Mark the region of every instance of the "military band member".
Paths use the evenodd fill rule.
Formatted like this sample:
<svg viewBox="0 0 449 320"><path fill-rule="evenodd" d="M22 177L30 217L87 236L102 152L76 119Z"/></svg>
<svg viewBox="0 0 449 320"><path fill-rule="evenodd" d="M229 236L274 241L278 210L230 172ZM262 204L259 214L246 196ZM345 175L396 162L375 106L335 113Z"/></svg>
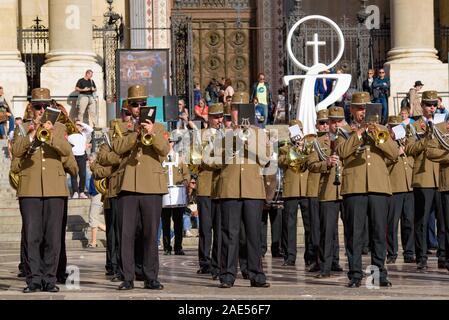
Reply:
<svg viewBox="0 0 449 320"><path fill-rule="evenodd" d="M410 135L407 140L407 144L405 150L406 154L412 156L414 160L413 178L412 185L414 194L415 206L414 222L415 234L415 249L417 266L418 270L427 270L427 248L428 222L430 213L434 208L438 221L439 241L439 253L441 254L444 249L444 238L441 238L444 228L444 224L441 224L442 216L441 195L438 190L439 186L439 164L428 159L426 153L426 147L428 140L426 137L430 134L428 128L428 123L432 121L438 101L438 95L436 91L424 91L422 97L422 102L423 116L411 125L416 130L416 135ZM439 267L444 269L444 254L441 261L439 259Z"/></svg>
<svg viewBox="0 0 449 320"><path fill-rule="evenodd" d="M182 248L183 230L183 217L186 207L178 207L174 208L162 208L162 223L163 239L164 255L171 255L172 247L170 243L171 241L171 219L173 219L174 231L174 251L175 255L185 255L185 254ZM170 151L163 164L167 173L172 170L173 174L173 179L172 183L175 185L182 185L187 186L190 176L189 169L180 156L179 153L175 152L173 148L175 142L169 138ZM167 178L167 185L170 185L170 178L168 173ZM174 163L172 169L169 169L170 163Z"/></svg>
<svg viewBox="0 0 449 320"><path fill-rule="evenodd" d="M322 154L320 155L316 150L310 155L308 168L311 173L320 173L320 180L318 198L320 202L319 207L320 235L319 256L320 266L320 273L315 277L320 278L329 278L331 271L343 271L339 264L338 222L339 213L343 213L343 205L341 193L341 182L342 164L336 152L336 143L338 132L338 128L342 127L346 124L345 120L344 109L340 107L331 107L329 110L329 132L318 139Z"/></svg>
<svg viewBox="0 0 449 320"><path fill-rule="evenodd" d="M388 172L385 161L386 158L395 161L398 157L398 151L394 141L390 138L380 141L375 137L389 129L377 124L375 120L369 119L365 122L366 103L370 103L370 94L365 92L353 93L350 110L356 122L348 140L339 137L338 141L337 152L343 163L342 185L341 192L344 199L344 207L345 231L349 268L348 277L350 281L347 286L351 288L360 287L363 275L362 266L363 226L368 215L371 226L373 242L371 256L371 264L379 268L380 275L379 286L384 287L392 286L387 276L387 271L384 266L386 253L386 237L388 200L391 195L391 187Z"/></svg>
<svg viewBox="0 0 449 320"><path fill-rule="evenodd" d="M115 137L112 143L114 152L121 156L131 151L131 153L126 163L118 197L118 217L119 233L121 238L120 259L124 280L119 287L120 291L133 289L135 268L134 261L134 245L136 229L139 220L142 224L143 268L146 289L155 289L160 290L164 287L158 280L159 263L157 241L157 233L161 217L162 201L162 195L167 193L167 178L160 161L160 157L166 157L169 151L168 141L164 137L164 129L162 125L149 120L141 124L136 123L135 132L125 134L121 137ZM136 85L129 88L128 93L128 103L131 108L136 109L145 105L148 97L145 86Z"/></svg>
<svg viewBox="0 0 449 320"><path fill-rule="evenodd" d="M296 262L297 250L297 224L298 206L300 207L305 231L304 239L305 245L305 251L304 258L306 267L309 267L311 263L310 258L310 234L309 200L307 197L307 184L308 172L305 167L298 170L289 166L289 161L288 156L291 146L286 145L279 148L279 164L284 171L283 188L283 193L284 207L282 223L282 245L284 253L284 262L283 266L294 266ZM298 120L291 120L290 126L298 125L302 130L302 123Z"/></svg>
<svg viewBox="0 0 449 320"><path fill-rule="evenodd" d="M263 180L263 169L272 155L267 153L266 139L261 138L265 134L257 128L252 126L247 129L248 135L245 143L245 130L239 129L226 131L226 140L235 142L242 138L242 144L236 142L237 148L224 149L224 161L217 186L217 195L221 201L222 237L220 280L220 288L231 288L234 284L237 273L237 262L239 251L239 236L241 221L243 221L246 235L247 263L247 271L252 287L261 287L265 288L270 286L266 279L262 266L260 245L261 233L261 218L265 196L265 190ZM232 112L234 123L238 121L238 111L235 107ZM255 163L249 161L250 157Z"/></svg>
<svg viewBox="0 0 449 320"><path fill-rule="evenodd" d="M218 278L220 270L221 232L220 205L215 193L220 171L203 163L200 167L198 175L197 190L197 198L199 214L199 240L198 249L199 267L198 274L211 274L214 279ZM208 125L208 129L201 130L201 141L206 140L211 135L221 128L223 121L224 112L223 104L219 103L210 106L209 110Z"/></svg>
<svg viewBox="0 0 449 320"><path fill-rule="evenodd" d="M309 199L309 211L310 237L309 254L308 260L311 261L311 265L308 272L316 272L320 271L319 255L320 241L320 206L318 198L321 172L313 172L309 171L307 182L307 191L306 195ZM327 133L329 129L328 109L318 111L317 115L316 128L319 133Z"/></svg>
<svg viewBox="0 0 449 320"><path fill-rule="evenodd" d="M22 292L27 293L39 291L58 292L59 288L55 285L59 256L61 248L61 232L64 214L64 205L69 193L67 188L66 177L62 162L62 157L68 157L71 153L71 147L65 138L66 128L63 124L56 122L52 124L49 120L44 124L39 124L46 108L51 104L50 90L43 88L38 88L32 90L32 102L33 121L24 125L27 136L16 136L12 149L13 156L21 159L22 165L19 175L19 183L17 192L24 229L24 238L26 258L25 264L30 268L27 277L27 286ZM35 142L37 132L41 126L49 131L49 139L40 145Z"/></svg>
<svg viewBox="0 0 449 320"><path fill-rule="evenodd" d="M401 222L401 238L403 249L404 263L412 263L416 262L414 255L415 251L414 244L414 200L412 184L412 174L414 165L414 161L413 157L409 156L405 153L405 138L400 141L396 140L399 150L399 158L395 161L387 161L393 195L390 200L388 215L387 246L387 264L394 264L398 255L398 229L399 219ZM399 116L390 116L388 122L390 130L390 135L395 139L394 133L392 128L402 123L402 118Z"/></svg>
<svg viewBox="0 0 449 320"><path fill-rule="evenodd" d="M439 191L441 194L443 212L442 213L445 228L444 239L445 248L449 248L449 226L449 147L447 144L447 138L442 136L442 143L434 137L432 140L428 141L426 152L426 155L429 160L439 163ZM449 131L447 122L436 125L439 132L443 135L447 135ZM443 265L443 258L444 260L444 265L449 271L449 261L448 250L445 251L446 256L439 256L439 265Z"/></svg>

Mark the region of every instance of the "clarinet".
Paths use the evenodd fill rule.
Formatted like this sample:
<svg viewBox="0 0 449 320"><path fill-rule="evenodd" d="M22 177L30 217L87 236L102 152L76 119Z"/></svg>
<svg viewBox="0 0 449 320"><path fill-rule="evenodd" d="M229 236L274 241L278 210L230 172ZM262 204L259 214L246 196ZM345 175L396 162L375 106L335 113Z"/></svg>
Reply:
<svg viewBox="0 0 449 320"><path fill-rule="evenodd" d="M339 161L336 166L335 171L334 185L337 186L341 185L341 167ZM331 141L331 145L332 155L336 155L337 154L336 149L336 139L332 139Z"/></svg>

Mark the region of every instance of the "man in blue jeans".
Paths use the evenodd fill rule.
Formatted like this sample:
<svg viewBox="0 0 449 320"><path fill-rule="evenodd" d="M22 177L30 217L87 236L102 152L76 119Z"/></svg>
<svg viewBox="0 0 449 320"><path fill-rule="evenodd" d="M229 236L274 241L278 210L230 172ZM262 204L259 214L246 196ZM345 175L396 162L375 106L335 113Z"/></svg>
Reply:
<svg viewBox="0 0 449 320"><path fill-rule="evenodd" d="M388 99L390 92L390 79L385 77L385 70L381 68L378 72L378 77L374 80L373 85L373 89L374 103L382 103L382 124L386 124L389 115L388 108Z"/></svg>
<svg viewBox="0 0 449 320"><path fill-rule="evenodd" d="M269 84L265 80L265 76L262 72L258 76L258 82L254 83L250 99L251 103L256 96L260 106L264 108L264 112L265 116L264 125L273 123L272 97L272 96Z"/></svg>

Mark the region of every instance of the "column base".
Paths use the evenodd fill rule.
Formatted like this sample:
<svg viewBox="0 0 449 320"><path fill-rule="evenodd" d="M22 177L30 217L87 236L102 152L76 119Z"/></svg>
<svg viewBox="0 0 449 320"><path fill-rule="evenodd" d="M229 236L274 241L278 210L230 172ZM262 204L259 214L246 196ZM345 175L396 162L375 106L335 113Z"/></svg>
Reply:
<svg viewBox="0 0 449 320"><path fill-rule="evenodd" d="M102 67L96 63L91 63L84 61L65 60L52 63L44 64L41 69L41 86L50 89L51 95L59 97L55 100L64 105L71 116L76 116L77 112L76 109L77 93L75 90L76 82L85 75L86 70L90 69L93 70L93 79L97 87L98 105L98 122L97 127L106 127L106 103L104 99L105 88L104 87L104 79Z"/></svg>
<svg viewBox="0 0 449 320"><path fill-rule="evenodd" d="M403 63L389 62L384 66L388 75L389 73L391 84L391 93L389 101L389 109L390 115L399 114L400 110L400 105L402 98L396 99L398 93L408 92L414 85L415 81L421 80L424 84L423 91L430 90L436 90L439 92L447 92L449 87L449 81L448 64L443 64L440 60L439 63L428 64L412 63ZM449 102L447 100L443 102L447 106Z"/></svg>
<svg viewBox="0 0 449 320"><path fill-rule="evenodd" d="M4 87L5 96L10 106L15 117L23 117L27 101L26 97L27 95L27 81L26 68L24 63L18 59L2 60L5 56L0 53L0 84Z"/></svg>
<svg viewBox="0 0 449 320"><path fill-rule="evenodd" d="M390 63L400 63L411 64L415 63L424 64L439 64L443 63L439 60L436 49L421 48L394 48L388 52L388 60L387 64Z"/></svg>

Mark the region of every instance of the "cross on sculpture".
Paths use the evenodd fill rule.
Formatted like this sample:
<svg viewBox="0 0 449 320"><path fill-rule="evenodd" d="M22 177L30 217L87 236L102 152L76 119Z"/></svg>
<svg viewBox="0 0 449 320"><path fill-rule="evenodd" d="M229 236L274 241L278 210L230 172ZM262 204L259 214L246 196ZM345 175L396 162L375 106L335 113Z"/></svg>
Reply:
<svg viewBox="0 0 449 320"><path fill-rule="evenodd" d="M168 159L170 161L164 161L162 165L164 166L162 167L168 167L169 186L173 186L174 184L174 180L173 167L178 167L178 161L174 161L172 160L172 156L170 155L169 154ZM177 156L176 159L177 160Z"/></svg>
<svg viewBox="0 0 449 320"><path fill-rule="evenodd" d="M315 33L313 39L313 41L307 41L306 44L307 46L311 46L315 47L312 49L314 50L313 55L314 61L314 65L318 65L319 63L319 46L325 46L326 44L326 42L324 41L320 41L318 40L319 38L317 33Z"/></svg>

